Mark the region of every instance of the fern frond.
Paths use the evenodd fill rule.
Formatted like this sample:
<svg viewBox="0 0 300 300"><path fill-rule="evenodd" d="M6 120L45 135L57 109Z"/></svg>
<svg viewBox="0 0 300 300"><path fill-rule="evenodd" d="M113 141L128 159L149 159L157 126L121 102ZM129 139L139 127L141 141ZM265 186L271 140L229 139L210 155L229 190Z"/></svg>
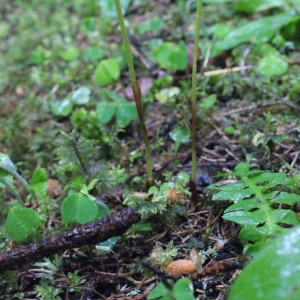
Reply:
<svg viewBox="0 0 300 300"><path fill-rule="evenodd" d="M241 225L240 237L256 243L278 233L284 232L288 226L293 226L300 223L296 213L289 209L282 209L278 204L292 205L297 202L300 202L300 196L282 191L285 185L290 184L292 179L287 178L285 173L274 173L257 170L250 170L250 165L247 163L239 163L234 172L230 173L231 178L235 178L237 180L229 180L214 184L208 187L208 188L218 192L211 198L214 200L230 200L235 203L228 207L224 212L223 218Z"/></svg>
<svg viewBox="0 0 300 300"><path fill-rule="evenodd" d="M95 154L99 147L100 146L96 146L97 141L93 140L86 139L86 138L78 134L77 130L73 130L72 132L68 134L62 131L63 139L55 143L58 148L54 150L55 158L56 160L60 160L64 162L71 162L78 161L86 174L89 174L84 163L88 158Z"/></svg>

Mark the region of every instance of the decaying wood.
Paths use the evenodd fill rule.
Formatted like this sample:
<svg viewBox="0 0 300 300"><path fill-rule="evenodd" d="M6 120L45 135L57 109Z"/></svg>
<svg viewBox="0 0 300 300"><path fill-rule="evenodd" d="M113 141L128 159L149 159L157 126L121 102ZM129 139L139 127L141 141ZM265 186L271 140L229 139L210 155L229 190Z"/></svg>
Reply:
<svg viewBox="0 0 300 300"><path fill-rule="evenodd" d="M71 230L67 231L48 237L41 241L18 248L0 255L0 271L17 268L26 263L34 261L47 256L55 254L68 249L90 244L92 245L106 240L114 236L119 236L126 232L127 229L134 224L139 222L141 217L140 213L136 213L129 207L127 207L120 212L111 215L102 219L79 226Z"/></svg>

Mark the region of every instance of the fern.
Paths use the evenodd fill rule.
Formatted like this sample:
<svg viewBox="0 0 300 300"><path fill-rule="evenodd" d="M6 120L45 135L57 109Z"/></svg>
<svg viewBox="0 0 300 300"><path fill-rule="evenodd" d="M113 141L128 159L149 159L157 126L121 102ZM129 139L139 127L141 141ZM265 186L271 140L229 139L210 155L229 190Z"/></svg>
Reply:
<svg viewBox="0 0 300 300"><path fill-rule="evenodd" d="M88 175L88 171L84 163L86 159L94 154L100 147L96 146L95 147L96 141L87 139L82 136L78 134L76 130L74 130L69 134L62 132L63 139L55 144L59 147L53 151L56 155L56 159L58 160L70 162L78 161L86 175Z"/></svg>
<svg viewBox="0 0 300 300"><path fill-rule="evenodd" d="M36 290L38 299L49 300L53 300L62 299L58 295L63 292L63 290L59 288L56 288L52 287L52 283L48 280L43 278L40 284L40 285L35 287L35 292Z"/></svg>
<svg viewBox="0 0 300 300"><path fill-rule="evenodd" d="M284 173L274 173L257 170L250 170L250 165L247 163L239 163L233 172L226 175L232 178L209 186L208 188L217 191L212 200L230 200L235 203L228 207L224 212L223 218L241 225L241 230L239 236L244 239L255 243L262 241L279 233L286 231L288 227L299 224L299 219L295 212L286 208L286 205L290 206L297 202L300 202L300 196L282 191L286 185L292 184L293 179L288 179ZM284 203L285 210L281 207Z"/></svg>
<svg viewBox="0 0 300 300"><path fill-rule="evenodd" d="M134 208L135 211L141 213L145 218L153 215L162 214L166 209L167 203L166 199L167 197L165 196L160 198L155 201L146 201L132 195L129 195L123 202L124 205L128 205Z"/></svg>

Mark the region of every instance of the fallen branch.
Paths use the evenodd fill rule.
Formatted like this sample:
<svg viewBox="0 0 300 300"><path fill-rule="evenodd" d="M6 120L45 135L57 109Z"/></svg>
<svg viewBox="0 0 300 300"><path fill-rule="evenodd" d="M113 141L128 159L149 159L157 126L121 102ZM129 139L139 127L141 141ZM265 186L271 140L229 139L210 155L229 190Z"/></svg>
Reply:
<svg viewBox="0 0 300 300"><path fill-rule="evenodd" d="M94 221L64 232L48 237L41 241L18 248L0 255L0 271L18 268L26 263L34 261L44 257L58 253L65 250L91 244L93 245L106 240L114 236L119 236L125 233L128 228L140 221L141 217L140 213L135 213L132 208L126 207L120 212L111 215L100 220Z"/></svg>

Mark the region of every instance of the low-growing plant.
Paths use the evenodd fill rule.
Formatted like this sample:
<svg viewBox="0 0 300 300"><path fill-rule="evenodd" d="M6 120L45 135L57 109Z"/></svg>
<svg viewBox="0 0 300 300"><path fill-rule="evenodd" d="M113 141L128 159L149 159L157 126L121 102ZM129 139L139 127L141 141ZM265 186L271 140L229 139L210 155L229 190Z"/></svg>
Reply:
<svg viewBox="0 0 300 300"><path fill-rule="evenodd" d="M169 182L162 183L159 188L155 186L150 187L148 191L147 196L151 201L146 201L137 197L133 195L126 197L123 203L131 206L146 217L153 215L162 214L166 211L168 204L177 203L181 199L185 199L189 197L190 193L186 186L190 179L189 175L185 172L180 172L175 176L173 176ZM183 213L178 205L178 210L173 211L169 209L170 214L181 214Z"/></svg>
<svg viewBox="0 0 300 300"><path fill-rule="evenodd" d="M157 60L160 66L161 67L166 69L170 71L185 70L187 66L188 62L188 56L187 49L182 40L179 44L177 44L170 42L164 42L157 46L158 47L153 48L152 53L153 57Z"/></svg>
<svg viewBox="0 0 300 300"><path fill-rule="evenodd" d="M53 300L62 299L58 295L62 293L64 291L60 288L55 288L52 283L52 282L44 278L42 278L40 285L35 287L35 291L37 292L37 297L41 297L41 299L49 300Z"/></svg>
<svg viewBox="0 0 300 300"><path fill-rule="evenodd" d="M74 131L68 134L62 132L63 139L57 142L56 157L62 163L67 164L71 161L73 165L77 163L83 171L75 170L70 184L66 188L68 195L63 201L61 208L62 219L64 223L74 222L82 224L101 218L111 213L109 208L102 202L97 200L90 192L97 187L99 192L101 191L101 183L111 187L124 182L128 177L124 172L126 171L118 167L108 168L108 165L98 164L94 164L92 169L89 167L87 161L98 149L94 141L86 139ZM46 195L48 189L47 182L46 170L41 168L36 170L33 175L30 184L16 171L14 165L7 155L0 153L0 171L1 181L12 190L14 194L18 195L19 203L13 205L9 210L6 222L6 233L17 241L21 241L30 236L34 236L45 217L46 211L53 210L56 205L49 203L49 196ZM23 206L25 201L19 196L10 179L11 175L20 181L29 193L27 199L30 201L39 202L39 207L38 211ZM112 178L108 182L106 177ZM81 172L85 175L78 176Z"/></svg>
<svg viewBox="0 0 300 300"><path fill-rule="evenodd" d="M182 300L180 299L193 300L194 298L194 292L193 285L191 280L187 278L181 278L183 279L179 279L172 287L170 280L164 283L165 282L160 282L150 293L147 298L149 300L155 299L176 300Z"/></svg>
<svg viewBox="0 0 300 300"><path fill-rule="evenodd" d="M43 218L48 209L53 209L55 206L48 205L47 186L46 170L41 168L36 170L33 175L30 184L17 172L14 165L10 159L6 154L0 153L0 177L4 180L1 182L9 182L9 177L12 176L21 182L24 187L29 193L27 199L35 202L39 199L41 205L40 206L39 213L36 211L23 206L26 200L18 196L19 203L14 204L9 210L6 222L6 232L13 238L18 241L24 240L30 235L35 234L40 224L40 218ZM17 192L12 184L6 186L13 190L15 194Z"/></svg>
<svg viewBox="0 0 300 300"><path fill-rule="evenodd" d="M225 176L229 178L209 186L208 188L216 192L212 198L215 201L233 201L234 203L227 208L224 212L223 218L236 223L242 226L238 237L256 244L253 246L249 246L247 250L254 252L265 244L267 240L277 235L287 231L289 227L299 224L299 219L296 213L290 209L290 206L300 201L300 196L295 194L284 191L285 187L293 184L293 178L287 178L286 174L282 173L273 173L255 169L251 169L249 163L242 162L238 164L233 172L229 173L218 173L217 176Z"/></svg>
<svg viewBox="0 0 300 300"><path fill-rule="evenodd" d="M53 102L50 103L50 108L53 115L58 116L66 117L70 114L73 108L73 105L84 105L88 103L90 99L91 90L87 87L82 86L78 88L75 92L73 92L71 96L62 100Z"/></svg>
<svg viewBox="0 0 300 300"><path fill-rule="evenodd" d="M300 227L297 226L276 238L268 243L243 270L241 274L237 278L232 287L229 294L229 300L254 300L289 299L299 299L300 296L299 281L300 272L299 267L300 260L298 255L300 250Z"/></svg>

